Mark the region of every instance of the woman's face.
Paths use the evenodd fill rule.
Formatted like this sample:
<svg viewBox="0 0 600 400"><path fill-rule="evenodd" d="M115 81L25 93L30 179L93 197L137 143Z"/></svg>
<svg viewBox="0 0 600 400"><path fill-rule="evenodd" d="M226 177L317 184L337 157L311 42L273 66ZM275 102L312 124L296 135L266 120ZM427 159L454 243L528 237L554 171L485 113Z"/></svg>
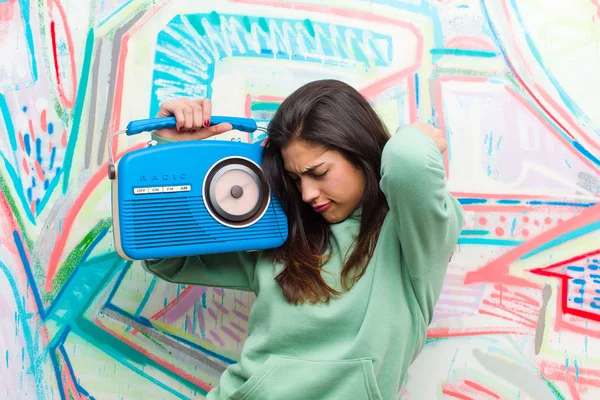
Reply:
<svg viewBox="0 0 600 400"><path fill-rule="evenodd" d="M310 144L303 141L295 140L282 150L285 170L296 183L298 189L301 193L302 200L311 205L316 212L321 213L328 223L335 223L343 221L358 207L364 192L366 181L365 173L361 170L356 168L339 152L335 150L329 150L319 145Z"/></svg>

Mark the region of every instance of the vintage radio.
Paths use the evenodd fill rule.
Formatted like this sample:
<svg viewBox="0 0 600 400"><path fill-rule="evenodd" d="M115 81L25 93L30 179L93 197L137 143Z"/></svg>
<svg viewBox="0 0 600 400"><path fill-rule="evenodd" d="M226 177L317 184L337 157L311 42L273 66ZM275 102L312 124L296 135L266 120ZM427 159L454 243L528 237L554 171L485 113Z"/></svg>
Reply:
<svg viewBox="0 0 600 400"><path fill-rule="evenodd" d="M288 234L287 219L279 199L271 193L261 167L263 146L258 143L253 144L220 140L195 140L157 145L156 141L149 141L147 147L129 152L114 164L111 150L109 153L109 176L111 180L113 229L116 250L122 258L130 260L153 259L181 256L259 250L277 247L284 243ZM132 135L153 130L175 127L176 121L173 116L143 120L131 121L123 131L116 132L111 139L120 134ZM235 130L250 132L260 129L252 119L212 116L211 124L230 122Z"/></svg>

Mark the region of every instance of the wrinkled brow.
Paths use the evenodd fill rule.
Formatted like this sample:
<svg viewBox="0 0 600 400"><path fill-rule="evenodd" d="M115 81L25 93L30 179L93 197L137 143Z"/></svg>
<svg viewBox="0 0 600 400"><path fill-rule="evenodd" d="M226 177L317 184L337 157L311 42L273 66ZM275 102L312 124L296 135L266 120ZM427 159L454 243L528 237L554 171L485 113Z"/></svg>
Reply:
<svg viewBox="0 0 600 400"><path fill-rule="evenodd" d="M321 162L321 163L311 166L305 167L300 173L300 175L303 175L309 173L313 171L320 166L324 164L324 162ZM295 172L291 171L290 171L286 169L286 172L290 174L296 174Z"/></svg>

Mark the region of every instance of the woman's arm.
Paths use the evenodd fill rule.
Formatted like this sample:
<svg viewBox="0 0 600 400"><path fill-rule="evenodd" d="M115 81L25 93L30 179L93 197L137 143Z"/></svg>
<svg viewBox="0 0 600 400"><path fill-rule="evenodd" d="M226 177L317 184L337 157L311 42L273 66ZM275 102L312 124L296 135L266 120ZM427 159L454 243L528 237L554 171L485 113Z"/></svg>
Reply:
<svg viewBox="0 0 600 400"><path fill-rule="evenodd" d="M196 256L167 258L159 260L143 260L142 265L146 271L164 280L176 283L237 289L256 292L256 287L254 283L254 271L260 252L236 252L232 253L215 254Z"/></svg>
<svg viewBox="0 0 600 400"><path fill-rule="evenodd" d="M388 201L402 251L402 268L407 268L411 279L414 290L426 323L430 324L435 304L439 296L450 257L453 252L463 225L463 211L461 205L446 189L445 174L442 153L445 148L445 140L430 137L414 126L408 126L398 130L387 143L382 154L381 179L380 186Z"/></svg>

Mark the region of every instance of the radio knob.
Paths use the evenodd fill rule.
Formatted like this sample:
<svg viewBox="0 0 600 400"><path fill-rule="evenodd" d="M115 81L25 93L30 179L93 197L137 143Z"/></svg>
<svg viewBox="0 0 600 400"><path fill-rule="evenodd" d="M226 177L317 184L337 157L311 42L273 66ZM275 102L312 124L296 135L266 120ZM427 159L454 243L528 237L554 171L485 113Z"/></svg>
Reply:
<svg viewBox="0 0 600 400"><path fill-rule="evenodd" d="M231 195L235 198L239 198L244 194L243 189L242 187L238 185L234 185L231 190Z"/></svg>

